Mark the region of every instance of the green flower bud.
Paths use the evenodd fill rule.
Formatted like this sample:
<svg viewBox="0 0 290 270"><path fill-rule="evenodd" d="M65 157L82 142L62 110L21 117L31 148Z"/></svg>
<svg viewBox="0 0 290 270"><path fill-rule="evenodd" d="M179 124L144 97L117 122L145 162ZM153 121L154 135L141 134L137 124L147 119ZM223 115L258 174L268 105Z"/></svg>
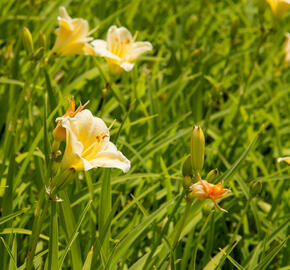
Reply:
<svg viewBox="0 0 290 270"><path fill-rule="evenodd" d="M258 193L259 195L262 189L262 182L257 180L255 180L251 182L250 185L250 193L253 197L258 195Z"/></svg>
<svg viewBox="0 0 290 270"><path fill-rule="evenodd" d="M213 181L217 178L218 174L218 169L214 169L212 170L207 174L206 179L208 182L215 182Z"/></svg>
<svg viewBox="0 0 290 270"><path fill-rule="evenodd" d="M188 192L189 191L189 187L190 187L192 183L192 179L191 176L188 175L184 177L183 180L183 185L184 189Z"/></svg>
<svg viewBox="0 0 290 270"><path fill-rule="evenodd" d="M33 58L36 60L39 60L43 57L44 53L44 49L45 48L41 47L37 49L35 53Z"/></svg>
<svg viewBox="0 0 290 270"><path fill-rule="evenodd" d="M185 177L189 175L191 176L192 174L191 158L191 156L189 155L183 164L182 171L183 176Z"/></svg>
<svg viewBox="0 0 290 270"><path fill-rule="evenodd" d="M33 53L34 49L33 43L32 36L28 28L24 27L23 30L23 41L24 47L26 51L29 55Z"/></svg>
<svg viewBox="0 0 290 270"><path fill-rule="evenodd" d="M192 133L191 140L191 159L192 167L195 171L200 173L202 170L204 162L204 158L205 140L204 135L202 130L200 126L194 126Z"/></svg>
<svg viewBox="0 0 290 270"><path fill-rule="evenodd" d="M42 33L40 33L38 39L38 43L40 48L43 48L45 51L47 44L47 42L46 35Z"/></svg>

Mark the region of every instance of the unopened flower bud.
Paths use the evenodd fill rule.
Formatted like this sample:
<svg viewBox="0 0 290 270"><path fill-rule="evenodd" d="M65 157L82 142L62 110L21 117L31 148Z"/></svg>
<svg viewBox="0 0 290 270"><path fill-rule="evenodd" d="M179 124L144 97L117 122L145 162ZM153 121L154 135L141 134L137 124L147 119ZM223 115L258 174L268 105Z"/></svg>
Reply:
<svg viewBox="0 0 290 270"><path fill-rule="evenodd" d="M24 47L26 51L29 55L33 53L34 49L33 43L32 36L28 28L24 27L23 30L23 41Z"/></svg>
<svg viewBox="0 0 290 270"><path fill-rule="evenodd" d="M192 175L192 169L191 160L191 156L189 155L183 164L182 171L182 173L184 177Z"/></svg>
<svg viewBox="0 0 290 270"><path fill-rule="evenodd" d="M38 48L34 54L33 58L36 60L39 60L43 57L44 53L44 49L45 48L42 47Z"/></svg>
<svg viewBox="0 0 290 270"><path fill-rule="evenodd" d="M188 192L189 191L189 187L190 187L192 183L192 179L191 176L188 175L184 177L183 180L183 185L184 189Z"/></svg>
<svg viewBox="0 0 290 270"><path fill-rule="evenodd" d="M257 196L259 193L260 195L260 193L262 189L262 182L258 180L255 180L251 182L250 185L250 192L252 196Z"/></svg>
<svg viewBox="0 0 290 270"><path fill-rule="evenodd" d="M192 167L195 171L200 172L201 172L203 167L204 162L204 158L205 140L204 135L202 130L200 126L194 126L192 133L191 140L191 159Z"/></svg>
<svg viewBox="0 0 290 270"><path fill-rule="evenodd" d="M213 181L217 178L218 174L218 169L213 169L215 170L212 170L207 174L206 179L208 182L215 182Z"/></svg>
<svg viewBox="0 0 290 270"><path fill-rule="evenodd" d="M45 51L47 44L47 42L46 35L42 33L40 33L38 39L38 43L40 48L43 48Z"/></svg>
<svg viewBox="0 0 290 270"><path fill-rule="evenodd" d="M53 131L53 137L55 141L61 142L65 140L66 138L66 132L65 127L64 129L59 121L56 127Z"/></svg>

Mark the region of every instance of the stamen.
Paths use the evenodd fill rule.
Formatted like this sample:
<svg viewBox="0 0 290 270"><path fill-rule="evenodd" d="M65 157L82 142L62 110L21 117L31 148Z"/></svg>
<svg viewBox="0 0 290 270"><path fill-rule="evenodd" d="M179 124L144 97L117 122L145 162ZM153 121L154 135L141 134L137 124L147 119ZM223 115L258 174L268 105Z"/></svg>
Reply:
<svg viewBox="0 0 290 270"><path fill-rule="evenodd" d="M133 41L134 43L136 39L138 34L138 31L136 31L133 37Z"/></svg>
<svg viewBox="0 0 290 270"><path fill-rule="evenodd" d="M108 130L109 132L111 128L112 128L116 121L116 119L115 118L109 127Z"/></svg>
<svg viewBox="0 0 290 270"><path fill-rule="evenodd" d="M108 137L108 135L103 133L99 134L101 135L96 135L96 138L98 142L99 143L107 137Z"/></svg>

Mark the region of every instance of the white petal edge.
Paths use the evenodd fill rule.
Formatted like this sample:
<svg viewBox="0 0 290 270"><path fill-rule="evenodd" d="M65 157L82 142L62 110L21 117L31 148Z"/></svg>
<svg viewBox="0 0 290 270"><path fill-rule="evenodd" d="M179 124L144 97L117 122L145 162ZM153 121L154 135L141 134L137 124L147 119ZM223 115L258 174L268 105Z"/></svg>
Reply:
<svg viewBox="0 0 290 270"><path fill-rule="evenodd" d="M132 70L134 66L134 63L124 62L119 66L122 67L126 72L127 70L127 72Z"/></svg>
<svg viewBox="0 0 290 270"><path fill-rule="evenodd" d="M115 168L121 169L124 173L129 171L130 167L130 162L121 152L117 150L116 146L111 142L108 141L104 146L100 152L98 153L94 159L90 161L90 163L93 167L98 168L96 167Z"/></svg>
<svg viewBox="0 0 290 270"><path fill-rule="evenodd" d="M281 157L276 160L280 163L281 162L289 159L290 161L290 157L282 157L284 158ZM288 163L287 160L286 162Z"/></svg>
<svg viewBox="0 0 290 270"><path fill-rule="evenodd" d="M152 44L149 42L135 42L132 47L131 51L125 56L125 59L128 61L132 61L134 60L144 53L148 51L151 51L153 48Z"/></svg>
<svg viewBox="0 0 290 270"><path fill-rule="evenodd" d="M92 47L93 46L95 53L96 51L97 56L105 57L113 59L119 61L121 61L121 58L117 56L111 52L107 49L107 42L103 40L95 40L91 42Z"/></svg>

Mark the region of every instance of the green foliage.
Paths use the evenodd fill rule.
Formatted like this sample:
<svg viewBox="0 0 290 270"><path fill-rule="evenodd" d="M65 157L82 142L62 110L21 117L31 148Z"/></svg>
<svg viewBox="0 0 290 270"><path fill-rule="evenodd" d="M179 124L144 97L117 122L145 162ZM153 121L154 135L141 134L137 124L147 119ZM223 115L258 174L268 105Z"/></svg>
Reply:
<svg viewBox="0 0 290 270"><path fill-rule="evenodd" d="M290 69L283 64L284 34L289 30L289 12L279 20L275 20L268 5L259 10L259 1L207 1L172 1L128 1L81 1L1 0L0 7L0 236L0 269L24 269L31 243L35 243L36 253L31 262L36 269L128 269L132 270L171 269L183 270L188 269L288 269L289 263L289 191L290 167L285 163L277 163L277 157L290 156ZM109 125L117 119L110 132L111 139L131 162L131 170L124 175L117 169L95 169L85 173L80 172L66 189L58 194L62 202L46 203L47 195L44 191L48 186L53 166L50 159L52 132L55 127L55 118L63 115L67 107L67 99L72 96L83 103L90 99L88 108ZM139 58L133 70L112 81L105 61L99 57L76 55L61 57L45 62L55 41L54 31L58 26L57 19L59 6L65 6L72 18L83 18L89 21L90 29L98 28L90 35L97 39L104 39L110 25L125 26L133 33L138 32L137 41L149 40L153 46L153 51ZM182 195L183 185L182 167L190 151L190 138L193 125L200 125L204 131L206 143L202 179L212 168L218 168L219 175L215 182L224 181L225 187L232 190L219 204L228 210L228 214L217 211L210 200L186 202ZM30 30L33 42L24 47L22 38L24 27ZM252 196L249 185L255 180L262 184L262 190ZM35 233L41 227L40 238ZM64 142L60 149L64 153Z"/></svg>

